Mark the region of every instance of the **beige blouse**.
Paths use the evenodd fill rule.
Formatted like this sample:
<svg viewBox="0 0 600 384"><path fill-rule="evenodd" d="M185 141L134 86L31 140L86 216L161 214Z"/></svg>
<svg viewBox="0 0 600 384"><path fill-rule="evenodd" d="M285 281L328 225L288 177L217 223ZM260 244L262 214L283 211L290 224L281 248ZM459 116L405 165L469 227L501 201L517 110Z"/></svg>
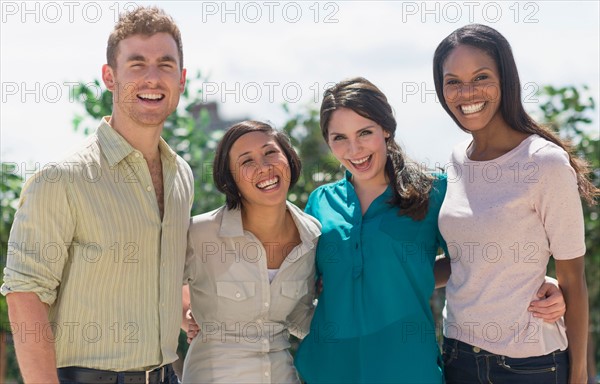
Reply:
<svg viewBox="0 0 600 384"><path fill-rule="evenodd" d="M265 248L253 234L242 228L241 210L229 210L224 207L192 218L188 236L188 249L186 263L186 280L190 287L192 312L201 329L201 333L194 339L188 351L184 366L183 383L300 383L289 350L289 333L303 339L308 331L313 312L313 302L315 294L315 270L314 261L317 238L320 234L320 225L317 220L301 211L298 207L288 202L287 207L300 233L301 244L291 249L273 280L269 283Z"/></svg>

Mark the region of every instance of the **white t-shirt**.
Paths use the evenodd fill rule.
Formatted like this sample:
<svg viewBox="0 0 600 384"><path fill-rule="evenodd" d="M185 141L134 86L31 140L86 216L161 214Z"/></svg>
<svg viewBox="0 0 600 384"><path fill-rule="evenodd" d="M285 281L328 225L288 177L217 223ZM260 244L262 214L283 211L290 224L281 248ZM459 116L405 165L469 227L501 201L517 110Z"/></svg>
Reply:
<svg viewBox="0 0 600 384"><path fill-rule="evenodd" d="M574 169L570 166L567 153L556 145L536 135L531 135L512 150L496 159L488 161L471 161L465 154L470 141L460 144L454 149L448 169L448 188L439 216L439 228L447 244L451 259L452 272L446 288L447 301L444 310L444 335L498 354L516 358L544 355L558 349L563 350L568 346L563 320L552 325L532 316L527 310L530 301L537 299L536 292L543 282L550 255L559 260L573 259L585 255L583 214Z"/></svg>

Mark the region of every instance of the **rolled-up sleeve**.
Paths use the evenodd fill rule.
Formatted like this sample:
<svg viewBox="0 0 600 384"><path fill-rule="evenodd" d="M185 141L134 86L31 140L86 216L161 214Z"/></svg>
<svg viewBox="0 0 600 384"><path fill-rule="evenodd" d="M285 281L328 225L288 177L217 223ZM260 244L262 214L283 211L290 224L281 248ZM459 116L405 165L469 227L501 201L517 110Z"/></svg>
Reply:
<svg viewBox="0 0 600 384"><path fill-rule="evenodd" d="M62 170L58 165L44 169L35 174L25 183L11 230L7 250L7 262L4 271L4 282L0 290L4 296L13 292L31 292L36 293L42 302L51 305L56 299L58 287L61 281L63 270L68 259L75 226L75 222L69 202L67 187L68 178L58 176Z"/></svg>

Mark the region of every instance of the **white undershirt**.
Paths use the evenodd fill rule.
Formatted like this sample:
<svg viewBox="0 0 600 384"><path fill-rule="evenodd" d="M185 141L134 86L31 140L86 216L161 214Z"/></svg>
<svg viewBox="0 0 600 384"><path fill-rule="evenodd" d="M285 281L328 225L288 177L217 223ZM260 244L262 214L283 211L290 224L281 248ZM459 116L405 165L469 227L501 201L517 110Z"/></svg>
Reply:
<svg viewBox="0 0 600 384"><path fill-rule="evenodd" d="M278 268L276 269L268 269L269 282L271 283L273 280L275 276L279 270Z"/></svg>

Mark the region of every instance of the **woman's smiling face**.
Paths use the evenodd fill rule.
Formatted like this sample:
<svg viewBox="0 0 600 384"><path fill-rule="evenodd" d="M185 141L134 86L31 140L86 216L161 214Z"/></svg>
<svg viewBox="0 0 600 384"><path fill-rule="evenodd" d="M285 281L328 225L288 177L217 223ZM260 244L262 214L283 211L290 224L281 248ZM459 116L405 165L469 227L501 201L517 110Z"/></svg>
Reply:
<svg viewBox="0 0 600 384"><path fill-rule="evenodd" d="M285 154L274 137L262 132L251 132L243 135L234 143L229 154L229 164L231 172L244 204L271 205L284 203L290 186L291 173L289 164Z"/></svg>
<svg viewBox="0 0 600 384"><path fill-rule="evenodd" d="M500 109L501 96L500 77L496 63L487 53L480 49L467 45L459 45L449 54L443 65L443 86L445 100L452 113L464 128L472 132L478 131L503 120Z"/></svg>
<svg viewBox="0 0 600 384"><path fill-rule="evenodd" d="M379 124L358 114L351 109L341 108L333 112L328 127L328 136L327 141L335 157L350 171L357 182L372 182L381 183L385 182L385 166L387 158L386 141L390 136Z"/></svg>

